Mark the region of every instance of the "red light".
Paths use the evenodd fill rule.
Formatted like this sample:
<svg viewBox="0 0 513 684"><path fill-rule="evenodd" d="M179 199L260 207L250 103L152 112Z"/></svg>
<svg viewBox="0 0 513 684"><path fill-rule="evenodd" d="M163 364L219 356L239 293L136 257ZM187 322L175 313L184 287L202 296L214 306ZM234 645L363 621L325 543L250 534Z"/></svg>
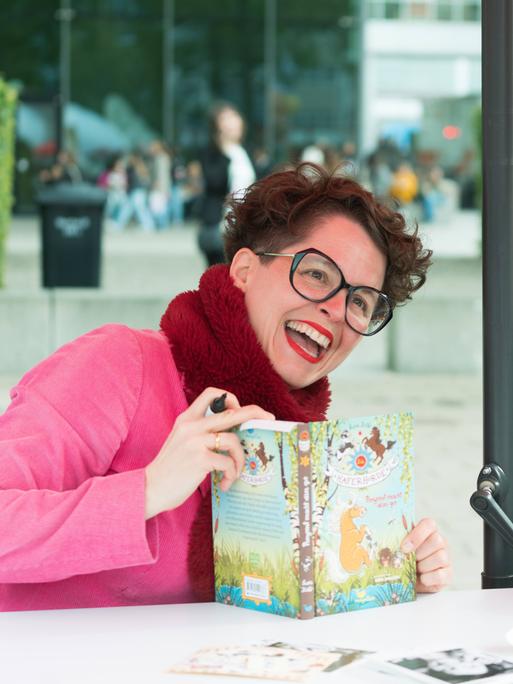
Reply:
<svg viewBox="0 0 513 684"><path fill-rule="evenodd" d="M448 140L452 140L460 137L461 133L461 129L457 126L451 125L446 125L442 130L442 134L444 138Z"/></svg>

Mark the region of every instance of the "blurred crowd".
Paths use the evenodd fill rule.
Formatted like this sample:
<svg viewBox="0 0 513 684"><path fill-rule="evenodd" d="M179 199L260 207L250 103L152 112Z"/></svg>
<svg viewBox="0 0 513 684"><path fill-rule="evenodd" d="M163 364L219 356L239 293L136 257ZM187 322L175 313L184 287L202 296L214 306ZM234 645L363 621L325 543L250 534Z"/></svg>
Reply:
<svg viewBox="0 0 513 684"><path fill-rule="evenodd" d="M114 157L97 179L97 184L108 192L108 197L106 213L109 227L113 230L123 231L132 220L145 231L161 230L173 225L181 227L184 221L186 208L200 193L200 173L197 163L184 164L175 151L160 140L153 140L146 149L136 150L126 155Z"/></svg>
<svg viewBox="0 0 513 684"><path fill-rule="evenodd" d="M437 154L432 151L424 151L414 154L404 155L398 146L389 140L382 140L369 156L361 175L361 181L370 187L376 195L384 199L392 199L401 209L420 221L426 223L446 220L458 209L475 209L479 203L477 183L477 173L478 161L473 150L466 150L459 161L452 166L444 167L439 163Z"/></svg>
<svg viewBox="0 0 513 684"><path fill-rule="evenodd" d="M242 116L230 103L218 103L211 109L208 121L209 141L203 150L199 150L195 159L186 161L177 149L160 140L154 140L146 146L112 158L94 182L107 192L106 216L108 230L124 231L130 223L144 231L158 231L175 226L182 227L187 219L193 218L199 223L198 244L208 265L224 260L221 234L227 196L242 191L255 180L278 168L264 148L254 149L250 155L243 144L245 124ZM474 208L477 202L476 179L476 161L471 150L465 152L459 163L452 168L442 168L434 152L406 153L390 139L383 139L365 159L358 158L356 145L351 140L338 147L315 140L290 154L289 163L312 162L333 172L353 176L384 201L390 201L411 218L426 222L441 220L460 208ZM61 151L53 165L41 173L39 179L42 184L83 183L83 174L70 151Z"/></svg>
<svg viewBox="0 0 513 684"><path fill-rule="evenodd" d="M190 213L189 205L201 194L201 170L198 162L184 163L173 149L160 140L154 140L148 146L136 149L128 153L113 156L96 179L92 179L83 174L72 152L68 151L60 151L57 155L54 163L39 173L39 185L47 186L65 183L79 184L92 181L107 192L106 216L108 228L114 231L124 229L131 223L148 231L163 229L171 225L182 226L186 213Z"/></svg>
<svg viewBox="0 0 513 684"><path fill-rule="evenodd" d="M297 157L297 161L306 161L318 164L333 172L346 174L356 178L383 201L390 202L412 217L423 222L431 222L448 218L457 209L473 209L478 205L477 172L477 161L473 150L465 151L458 163L451 167L444 168L438 161L438 155L434 151L412 152L405 153L393 140L383 139L365 159L358 162L354 143L348 141L338 149L332 146L320 143L313 143L302 149Z"/></svg>

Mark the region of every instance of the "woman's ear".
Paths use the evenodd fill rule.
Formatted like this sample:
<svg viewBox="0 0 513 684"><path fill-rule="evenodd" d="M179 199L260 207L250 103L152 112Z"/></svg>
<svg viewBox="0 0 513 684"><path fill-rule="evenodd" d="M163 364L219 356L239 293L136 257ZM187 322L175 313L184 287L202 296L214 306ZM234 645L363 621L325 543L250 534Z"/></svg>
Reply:
<svg viewBox="0 0 513 684"><path fill-rule="evenodd" d="M230 275L233 281L234 285L245 293L256 262L259 258L248 248L241 248L234 256L230 265Z"/></svg>

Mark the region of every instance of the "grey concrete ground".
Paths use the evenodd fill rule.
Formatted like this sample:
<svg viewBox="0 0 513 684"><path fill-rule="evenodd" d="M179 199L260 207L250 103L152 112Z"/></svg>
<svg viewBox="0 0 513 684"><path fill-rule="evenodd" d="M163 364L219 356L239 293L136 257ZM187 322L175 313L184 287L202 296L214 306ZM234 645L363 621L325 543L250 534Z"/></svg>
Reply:
<svg viewBox="0 0 513 684"><path fill-rule="evenodd" d="M336 370L332 377L333 399L331 417L366 415L396 410L412 410L415 416L416 479L417 517L431 516L436 519L442 532L449 540L454 566L453 589L479 588L482 565L482 524L468 504L482 460L482 394L480 373L446 374L402 374L363 368L362 364L349 363ZM106 235L104 268L110 290L116 290L116 282L133 282L134 291L143 286L147 292L151 285L147 278L143 284L139 283L133 266L141 259L151 261L154 275L153 286L161 287L165 281L171 249L175 257L171 291L193 288L202 269L202 260L195 251L194 228L190 226L170 232L145 236L132 230L124 234ZM10 255L7 288L37 290L39 281L37 226L34 220L17 220L14 225L8 248ZM474 258L478 250L479 235L476 216L458 214L452 222L429 230L429 241L432 247L449 258L460 255ZM8 405L8 390L15 382L18 374L0 375L0 413ZM480 287L479 278L472 276L476 282L468 283L478 292ZM447 329L448 345L455 330ZM357 352L364 357L366 347L362 346ZM22 279L20 268L26 273ZM363 344L373 344L370 339Z"/></svg>

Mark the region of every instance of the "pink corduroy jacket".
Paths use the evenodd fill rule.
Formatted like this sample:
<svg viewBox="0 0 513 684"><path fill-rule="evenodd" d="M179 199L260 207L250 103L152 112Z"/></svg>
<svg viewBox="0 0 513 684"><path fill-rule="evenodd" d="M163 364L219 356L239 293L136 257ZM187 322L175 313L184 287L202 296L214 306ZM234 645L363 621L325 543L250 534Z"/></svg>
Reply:
<svg viewBox="0 0 513 684"><path fill-rule="evenodd" d="M187 547L190 528L203 496L209 496L208 478L182 506L145 521L145 466L155 458L178 416L188 406L166 337L160 332L133 329L120 325L107 325L91 332L66 345L26 374L11 392L12 403L0 418L0 611L188 602L194 600L187 572Z"/></svg>

